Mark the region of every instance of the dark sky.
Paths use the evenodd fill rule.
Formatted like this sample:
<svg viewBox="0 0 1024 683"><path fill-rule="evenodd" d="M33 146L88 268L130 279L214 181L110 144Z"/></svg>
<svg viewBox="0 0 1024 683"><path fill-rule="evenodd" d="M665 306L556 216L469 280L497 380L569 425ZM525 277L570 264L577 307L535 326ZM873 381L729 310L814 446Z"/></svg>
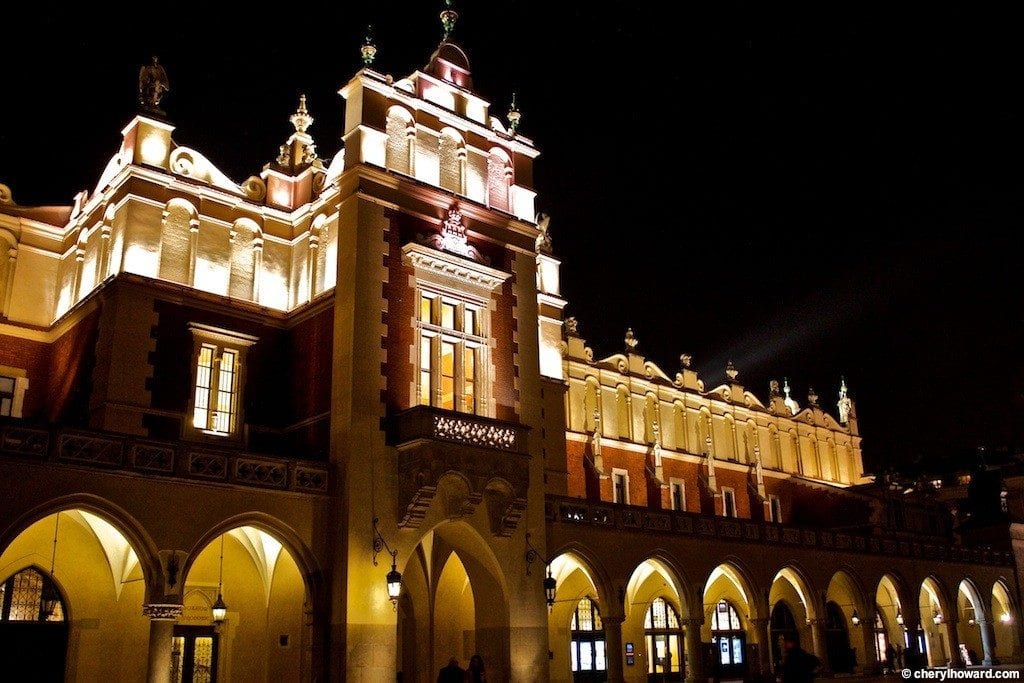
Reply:
<svg viewBox="0 0 1024 683"><path fill-rule="evenodd" d="M572 313L599 357L619 351L626 326L634 327L642 351L672 375L681 351L691 352L709 388L723 379L726 360L734 359L747 386L764 398L769 377L789 376L801 403L811 383L830 406L843 373L858 404L869 466L975 446L1024 444L1021 278L1021 42L1016 16L980 4L819 3L770 7L765 3L583 3L462 1L457 37L472 58L477 89L503 113L515 88L524 114L521 132L537 140L539 206L552 214L552 232ZM168 68L172 89L165 101L179 143L198 148L238 182L259 171L289 134L288 117L300 92L308 93L321 156L331 156L339 147L344 103L335 93L358 67L358 46L367 21L377 25L378 69L401 76L423 65L441 35L435 1L294 3L279 15L264 16L240 3L202 4L204 14L168 12L153 18L89 8L60 13L41 2L19 10L29 15L3 35L7 63L0 106L0 176L21 203L68 203L77 189L91 188L132 113L138 65L156 52Z"/></svg>

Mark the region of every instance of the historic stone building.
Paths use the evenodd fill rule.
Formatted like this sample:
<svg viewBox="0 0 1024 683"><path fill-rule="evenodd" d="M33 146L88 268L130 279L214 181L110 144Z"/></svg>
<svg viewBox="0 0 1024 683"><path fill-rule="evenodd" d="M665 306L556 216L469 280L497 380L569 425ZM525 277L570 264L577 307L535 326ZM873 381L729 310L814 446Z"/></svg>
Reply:
<svg viewBox="0 0 1024 683"><path fill-rule="evenodd" d="M156 62L140 75L140 109L92 191L78 193L71 206L23 207L0 185L0 476L0 652L32 655L41 676L74 680L275 680L431 681L451 657L483 656L489 681L693 679L753 675L777 663L779 636L793 634L833 672L873 670L890 642L937 664L1020 659L1019 587L1010 553L954 544L940 512L880 495L863 470L855 407L842 387L837 421L810 395L804 409L774 383L766 402L744 388L734 367L725 386L706 388L685 356L673 377L640 355L631 331L624 352L598 360L563 311L558 269L544 216L535 216L532 165L539 152L520 132L514 108L505 126L474 91L468 58L448 37L455 15L445 10L446 36L423 69L399 80L373 70L374 46L363 46L366 65L340 91L346 110L343 149L330 158L318 155L304 98L290 119L295 130L261 172L237 184L198 151L177 144L159 101L167 80Z"/></svg>

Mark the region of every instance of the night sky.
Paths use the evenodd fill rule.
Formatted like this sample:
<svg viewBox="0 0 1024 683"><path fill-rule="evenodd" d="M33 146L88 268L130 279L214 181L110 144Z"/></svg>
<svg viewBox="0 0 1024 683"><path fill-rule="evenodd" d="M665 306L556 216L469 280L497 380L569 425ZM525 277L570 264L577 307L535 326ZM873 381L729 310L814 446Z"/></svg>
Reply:
<svg viewBox="0 0 1024 683"><path fill-rule="evenodd" d="M614 12L589 3L462 1L456 37L471 57L477 90L503 114L515 88L524 115L521 130L542 149L536 176L540 208L552 214L551 228L570 310L598 357L621 351L625 329L632 325L643 353L673 375L681 352L690 352L709 389L723 380L726 361L734 360L747 387L765 399L768 378L788 376L802 404L811 383L831 408L843 373L857 405L869 468L976 447L1024 444L1021 283L1021 104L1019 23L1001 9L933 4L912 8L880 3L824 3L772 8L763 3L618 3ZM359 66L358 47L367 21L376 24L379 70L401 77L424 64L440 37L439 1L290 3L272 17L239 3L203 4L204 16L169 11L157 19L88 8L58 12L41 2L21 7L24 20L7 24L0 129L0 177L20 204L68 204L77 190L92 187L132 114L139 65L157 53L169 72L171 91L164 101L179 143L199 149L238 182L259 171L290 133L287 117L304 91L316 121L311 130L324 158L338 151L344 104L336 92Z"/></svg>

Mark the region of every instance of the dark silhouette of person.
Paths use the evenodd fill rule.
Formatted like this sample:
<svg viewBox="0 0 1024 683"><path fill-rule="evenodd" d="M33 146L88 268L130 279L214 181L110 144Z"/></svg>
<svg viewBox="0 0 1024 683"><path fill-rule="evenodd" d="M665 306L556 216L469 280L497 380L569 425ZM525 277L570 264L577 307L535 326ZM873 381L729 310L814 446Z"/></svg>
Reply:
<svg viewBox="0 0 1024 683"><path fill-rule="evenodd" d="M781 665L781 677L782 683L810 683L814 678L815 672L820 663L817 657L803 650L793 637L786 637L784 641L784 648Z"/></svg>
<svg viewBox="0 0 1024 683"><path fill-rule="evenodd" d="M468 667L465 673L464 681L467 683L481 683L486 681L485 670L484 664L482 658L479 654L474 654L470 659Z"/></svg>
<svg viewBox="0 0 1024 683"><path fill-rule="evenodd" d="M891 642L889 643L885 650L885 667L888 672L895 672L896 656L896 650Z"/></svg>
<svg viewBox="0 0 1024 683"><path fill-rule="evenodd" d="M906 668L904 662L904 656L905 652L902 645L897 644L896 649L896 667L901 670L904 668Z"/></svg>
<svg viewBox="0 0 1024 683"><path fill-rule="evenodd" d="M437 679L437 683L463 683L466 672L460 667L457 659L451 658L448 664L440 670Z"/></svg>

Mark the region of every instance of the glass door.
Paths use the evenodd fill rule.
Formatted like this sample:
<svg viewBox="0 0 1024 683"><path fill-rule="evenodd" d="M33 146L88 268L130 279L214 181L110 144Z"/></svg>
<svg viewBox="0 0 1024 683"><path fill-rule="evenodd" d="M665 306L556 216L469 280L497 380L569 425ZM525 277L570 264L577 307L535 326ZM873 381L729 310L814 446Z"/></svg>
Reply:
<svg viewBox="0 0 1024 683"><path fill-rule="evenodd" d="M212 627L175 626L172 644L172 662L171 679L172 683L215 683L217 679L218 636Z"/></svg>

